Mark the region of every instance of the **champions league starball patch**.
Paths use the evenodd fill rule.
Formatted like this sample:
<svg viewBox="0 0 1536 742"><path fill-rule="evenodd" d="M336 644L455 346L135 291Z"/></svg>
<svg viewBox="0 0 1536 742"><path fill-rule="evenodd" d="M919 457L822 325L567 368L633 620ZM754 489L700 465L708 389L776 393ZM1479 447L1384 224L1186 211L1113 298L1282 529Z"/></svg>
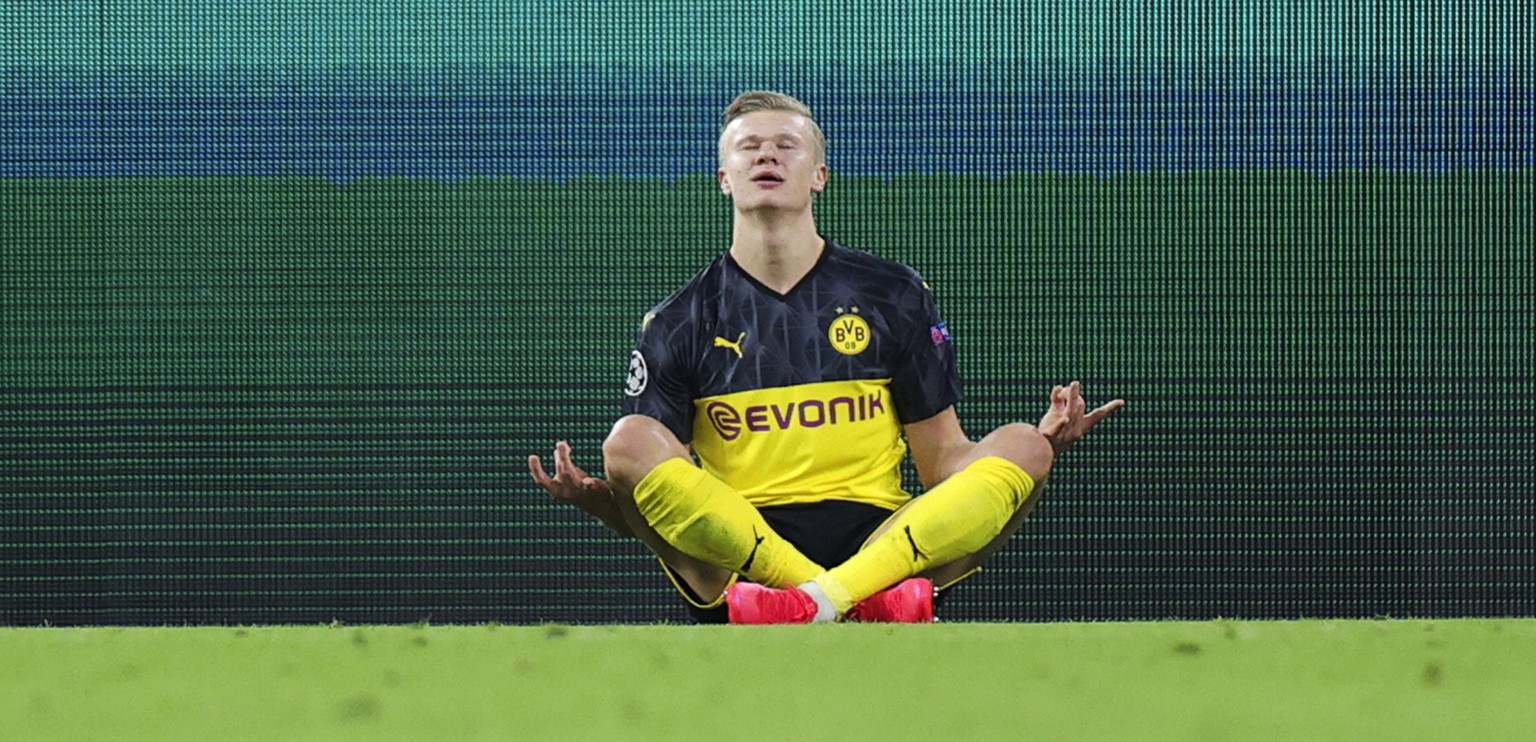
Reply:
<svg viewBox="0 0 1536 742"><path fill-rule="evenodd" d="M930 327L930 336L934 345L939 345L951 340L951 336L945 323L941 322Z"/></svg>
<svg viewBox="0 0 1536 742"><path fill-rule="evenodd" d="M646 389L648 382L648 370L646 362L639 350L634 350L631 356L624 391L626 395L633 397L639 396Z"/></svg>

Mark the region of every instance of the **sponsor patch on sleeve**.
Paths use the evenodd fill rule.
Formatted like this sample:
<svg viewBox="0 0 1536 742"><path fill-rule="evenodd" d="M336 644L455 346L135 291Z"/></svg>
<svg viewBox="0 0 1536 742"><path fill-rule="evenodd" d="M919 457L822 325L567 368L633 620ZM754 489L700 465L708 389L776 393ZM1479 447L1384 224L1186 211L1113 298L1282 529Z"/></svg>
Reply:
<svg viewBox="0 0 1536 742"><path fill-rule="evenodd" d="M930 336L934 345L939 345L952 339L949 331L944 321L930 327Z"/></svg>

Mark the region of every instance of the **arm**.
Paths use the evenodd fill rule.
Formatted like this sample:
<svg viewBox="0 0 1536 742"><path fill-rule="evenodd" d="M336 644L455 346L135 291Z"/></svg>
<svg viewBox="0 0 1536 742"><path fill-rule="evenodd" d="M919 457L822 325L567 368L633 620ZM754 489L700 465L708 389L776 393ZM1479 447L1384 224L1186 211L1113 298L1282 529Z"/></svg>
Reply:
<svg viewBox="0 0 1536 742"><path fill-rule="evenodd" d="M688 355L671 340L676 321L659 308L643 318L634 351L630 356L625 386L623 410L625 414L640 414L671 424L674 431L691 427L692 391L683 381L689 375L678 367ZM615 489L607 480L590 475L573 462L571 446L562 440L554 449L554 476L546 473L539 456L528 456L528 466L533 479L557 500L577 507L595 517L616 534L627 537L636 535L615 501Z"/></svg>
<svg viewBox="0 0 1536 742"><path fill-rule="evenodd" d="M987 450L978 450L980 443L971 441L964 432L954 408L950 406L929 418L905 425L904 429L920 480L925 488L931 488L962 469L975 459L987 454ZM1057 457L1105 418L1125 405L1124 400L1116 399L1090 412L1081 393L1081 384L1075 381L1067 386L1058 386L1053 389L1048 410L1034 429L1049 442Z"/></svg>
<svg viewBox="0 0 1536 742"><path fill-rule="evenodd" d="M950 406L938 413L923 420L907 424L904 429L921 484L926 488L931 488L961 469L969 462L976 443L967 437L958 419L954 406Z"/></svg>

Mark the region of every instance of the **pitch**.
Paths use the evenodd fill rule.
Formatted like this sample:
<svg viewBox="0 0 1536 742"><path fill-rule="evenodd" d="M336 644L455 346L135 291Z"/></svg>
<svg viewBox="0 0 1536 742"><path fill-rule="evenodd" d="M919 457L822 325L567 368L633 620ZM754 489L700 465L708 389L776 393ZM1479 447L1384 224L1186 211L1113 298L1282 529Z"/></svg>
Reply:
<svg viewBox="0 0 1536 742"><path fill-rule="evenodd" d="M1536 726L1529 690L1536 686L1536 619L1481 620L1250 621L745 627L637 626L358 626L0 629L0 654L7 666L0 683L0 739L789 739L1301 739L1488 740L1528 738Z"/></svg>

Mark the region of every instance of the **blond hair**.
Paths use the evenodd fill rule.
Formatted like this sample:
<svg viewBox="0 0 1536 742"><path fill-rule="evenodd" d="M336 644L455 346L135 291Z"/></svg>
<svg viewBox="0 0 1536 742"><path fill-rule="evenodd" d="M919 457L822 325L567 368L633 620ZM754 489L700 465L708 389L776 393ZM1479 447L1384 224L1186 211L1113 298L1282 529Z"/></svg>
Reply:
<svg viewBox="0 0 1536 742"><path fill-rule="evenodd" d="M821 159L825 160L827 152L827 142L826 137L820 126L816 121L809 106L790 95L769 91L748 91L736 97L726 108L722 116L721 137L732 122L746 115L762 111L783 111L802 115L810 122ZM723 153L723 142L719 146Z"/></svg>

